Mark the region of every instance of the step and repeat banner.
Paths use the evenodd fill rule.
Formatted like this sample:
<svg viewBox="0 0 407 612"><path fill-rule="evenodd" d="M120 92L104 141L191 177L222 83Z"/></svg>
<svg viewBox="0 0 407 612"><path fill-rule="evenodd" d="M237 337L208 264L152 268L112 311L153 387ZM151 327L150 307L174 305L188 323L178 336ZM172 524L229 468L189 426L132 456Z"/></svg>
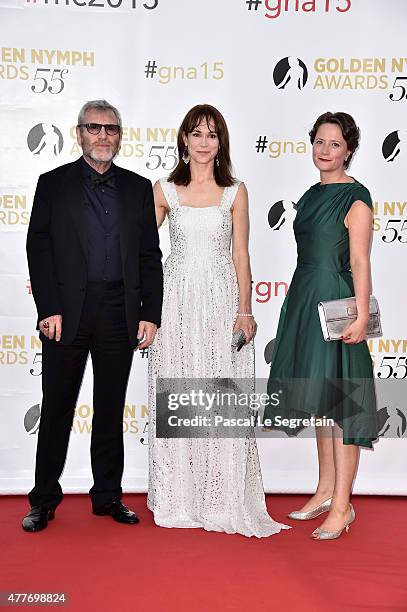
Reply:
<svg viewBox="0 0 407 612"><path fill-rule="evenodd" d="M36 183L41 173L78 158L81 153L74 137L78 111L85 101L104 98L120 109L124 121L123 140L117 164L155 180L168 174L177 162L176 138L178 125L189 108L198 103L213 103L224 115L230 130L232 159L236 176L246 183L250 197L253 306L259 329L256 339L256 374L263 378L268 376L272 341L275 337L279 313L295 267L296 251L292 228L295 202L319 176L312 163L308 132L317 116L326 110L352 113L362 131L361 145L349 172L370 189L374 203L374 240L372 250L373 291L380 302L384 337L368 342L378 380L407 379L406 287L407 219L407 47L405 33L407 10L406 0L205 0L0 0L0 85L1 97L0 134L0 493L24 493L32 487L41 401L41 346L35 330L36 317L25 253L25 240ZM362 451L355 492L407 494L407 394L379 394L381 436L374 449ZM317 478L316 443L308 434L297 438L261 437L259 443L265 489L274 492L308 492L314 489ZM148 350L135 353L123 419L126 453L124 488L128 491L146 491L148 424L147 379ZM91 485L89 448L92 416L92 374L88 367L75 411L69 451L62 482L65 492L86 492ZM169 251L168 224L159 231L165 257Z"/></svg>

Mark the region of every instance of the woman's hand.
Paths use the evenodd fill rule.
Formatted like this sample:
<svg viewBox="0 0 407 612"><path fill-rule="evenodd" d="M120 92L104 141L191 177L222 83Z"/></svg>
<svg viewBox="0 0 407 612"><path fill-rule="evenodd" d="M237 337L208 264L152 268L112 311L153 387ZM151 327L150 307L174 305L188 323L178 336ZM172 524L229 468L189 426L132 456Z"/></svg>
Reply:
<svg viewBox="0 0 407 612"><path fill-rule="evenodd" d="M349 325L343 332L342 341L347 344L356 344L361 342L365 340L366 336L367 326L368 320L362 320L357 318L354 322Z"/></svg>
<svg viewBox="0 0 407 612"><path fill-rule="evenodd" d="M246 340L246 345L253 339L256 334L257 328L257 324L253 316L237 316L235 322L233 329L233 333L238 330L242 330L245 334Z"/></svg>

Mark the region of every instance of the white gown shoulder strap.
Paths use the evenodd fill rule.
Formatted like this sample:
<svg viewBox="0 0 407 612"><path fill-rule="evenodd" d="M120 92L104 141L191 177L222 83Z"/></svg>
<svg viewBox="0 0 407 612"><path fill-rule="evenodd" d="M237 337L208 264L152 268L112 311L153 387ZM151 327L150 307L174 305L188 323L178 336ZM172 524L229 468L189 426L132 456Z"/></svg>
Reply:
<svg viewBox="0 0 407 612"><path fill-rule="evenodd" d="M241 181L235 180L233 185L225 188L222 199L221 208L230 209L232 206L237 194Z"/></svg>
<svg viewBox="0 0 407 612"><path fill-rule="evenodd" d="M170 209L172 209L179 206L178 196L174 182L170 182L165 178L160 178L159 182L164 195Z"/></svg>

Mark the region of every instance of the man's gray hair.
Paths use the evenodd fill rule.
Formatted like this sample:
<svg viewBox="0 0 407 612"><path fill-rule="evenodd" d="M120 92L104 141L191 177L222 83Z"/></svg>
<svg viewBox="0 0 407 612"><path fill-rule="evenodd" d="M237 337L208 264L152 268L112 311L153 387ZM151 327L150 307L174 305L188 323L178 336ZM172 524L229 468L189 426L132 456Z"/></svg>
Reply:
<svg viewBox="0 0 407 612"><path fill-rule="evenodd" d="M78 125L82 124L84 123L85 113L89 110L94 110L104 112L108 111L113 113L116 117L119 126L122 127L122 122L120 112L113 106L105 100L93 100L85 103L81 109L78 116Z"/></svg>

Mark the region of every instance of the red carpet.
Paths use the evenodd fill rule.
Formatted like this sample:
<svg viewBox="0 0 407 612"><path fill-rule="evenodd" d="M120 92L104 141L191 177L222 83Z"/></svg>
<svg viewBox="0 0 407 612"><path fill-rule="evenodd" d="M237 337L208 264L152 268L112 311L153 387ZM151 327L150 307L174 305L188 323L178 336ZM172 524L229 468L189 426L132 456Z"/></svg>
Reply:
<svg viewBox="0 0 407 612"><path fill-rule="evenodd" d="M88 496L67 496L48 528L41 533L29 534L22 531L20 521L28 506L25 497L1 497L0 541L1 561L0 591L33 592L67 592L70 601L65 608L71 611L131 611L196 612L216 610L224 611L329 612L354 610L407 611L407 546L406 499L398 497L353 497L357 517L349 532L334 542L313 542L308 535L320 523L320 518L304 523L287 520L295 529L261 540L198 530L165 529L156 527L146 505L146 495L125 495L123 501L141 516L141 524L133 526L117 524L109 517L91 516ZM284 521L286 512L301 506L305 496L268 496L268 506L276 520Z"/></svg>

